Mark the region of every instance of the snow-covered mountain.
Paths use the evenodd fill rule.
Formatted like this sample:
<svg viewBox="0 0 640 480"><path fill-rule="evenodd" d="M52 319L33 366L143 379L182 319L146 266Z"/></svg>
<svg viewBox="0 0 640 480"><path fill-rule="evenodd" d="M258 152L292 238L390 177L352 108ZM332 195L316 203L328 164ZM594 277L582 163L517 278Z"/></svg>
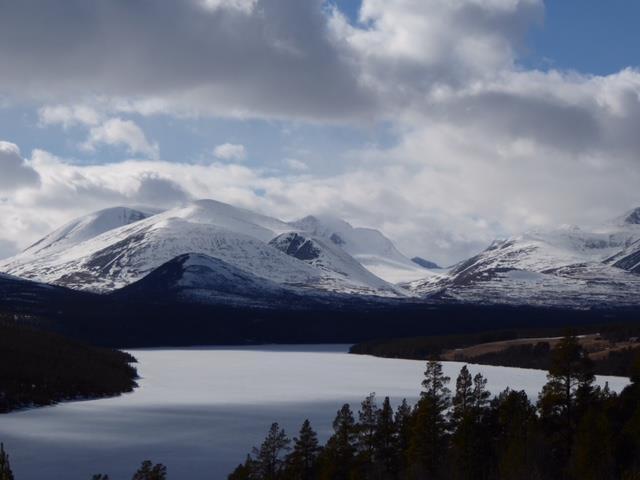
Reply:
<svg viewBox="0 0 640 480"><path fill-rule="evenodd" d="M132 213L125 217L130 221L98 234L99 228L87 227L79 230L82 234L69 235L78 227L63 229L42 244L51 243L52 247L32 249L0 263L0 270L22 277L77 289L106 292L121 288L139 280L160 266L183 254L203 254L222 261L249 274L288 287L310 290L317 289L334 292L397 296L405 294L402 290L367 272L343 250L324 247L323 265L306 262L288 254L268 242L277 236L292 230L292 226L279 220L212 200L201 200L164 212L149 216ZM99 225L105 229L108 222L96 220L106 215L100 212L68 224L74 226Z"/></svg>
<svg viewBox="0 0 640 480"><path fill-rule="evenodd" d="M392 283L405 282L426 277L430 273L413 262L399 251L390 240L377 230L368 228L355 228L343 220L327 215L314 215L289 223L295 229L329 241L345 250L372 273Z"/></svg>
<svg viewBox="0 0 640 480"><path fill-rule="evenodd" d="M624 268L623 263L628 260L628 267L633 267L632 257L640 239L640 224L628 221L626 216L624 221L617 221L595 228L586 230L573 226L567 226L552 230L529 232L523 235L495 242L479 254L456 265L448 273L409 283L406 287L416 294L435 299L482 303L538 304L563 306L634 305L640 304L640 276L634 273L632 268Z"/></svg>
<svg viewBox="0 0 640 480"><path fill-rule="evenodd" d="M133 223L151 216L152 212L122 207L113 207L93 213L72 221L57 229L26 249L19 257L25 257L50 254L64 249L95 237L112 229Z"/></svg>
<svg viewBox="0 0 640 480"><path fill-rule="evenodd" d="M339 246L329 240L322 238L314 237L302 232L289 232L279 235L268 243L279 250L324 272L327 278L334 282L334 277L348 279L358 287L354 293L369 293L373 295L383 292L401 295L406 294L400 288L390 284L375 275L361 265L358 261Z"/></svg>
<svg viewBox="0 0 640 480"><path fill-rule="evenodd" d="M188 302L224 304L259 305L266 303L273 304L282 303L295 292L269 280L254 275L216 258L200 254L185 254L168 261L141 279L119 290L116 295L122 298L132 298L161 299L165 301L171 298Z"/></svg>

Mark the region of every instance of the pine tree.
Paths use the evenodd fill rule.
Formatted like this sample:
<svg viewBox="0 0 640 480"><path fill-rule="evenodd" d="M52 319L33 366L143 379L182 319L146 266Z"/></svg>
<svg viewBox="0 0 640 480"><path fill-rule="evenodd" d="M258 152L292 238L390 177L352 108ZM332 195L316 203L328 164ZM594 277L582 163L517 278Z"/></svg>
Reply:
<svg viewBox="0 0 640 480"><path fill-rule="evenodd" d="M15 480L10 466L9 458L8 454L4 451L4 445L0 442L0 480Z"/></svg>
<svg viewBox="0 0 640 480"><path fill-rule="evenodd" d="M345 404L337 413L336 417L333 422L334 433L327 443L322 456L322 461L323 465L321 478L329 480L345 480L349 479L353 468L356 450L356 445L358 430L349 404Z"/></svg>
<svg viewBox="0 0 640 480"><path fill-rule="evenodd" d="M145 460L140 467L137 472L133 475L132 480L166 480L167 474L167 470L165 466L161 464L154 465L150 460Z"/></svg>
<svg viewBox="0 0 640 480"><path fill-rule="evenodd" d="M92 476L92 480L109 480L109 476L105 474L95 474Z"/></svg>
<svg viewBox="0 0 640 480"><path fill-rule="evenodd" d="M472 395L473 407L477 415L481 416L483 412L486 408L489 402L491 395L487 388L487 381L481 373L479 373L474 376L473 383L473 390Z"/></svg>
<svg viewBox="0 0 640 480"><path fill-rule="evenodd" d="M451 379L443 374L442 366L437 360L430 360L427 364L427 368L425 372L425 377L422 383L424 389L415 411L415 421L413 426L408 456L410 476L416 478L437 478L440 472L447 448L446 436L447 432L445 413L451 403L450 392L446 385Z"/></svg>
<svg viewBox="0 0 640 480"><path fill-rule="evenodd" d="M358 414L359 419L358 426L358 451L361 463L368 469L374 464L375 444L375 435L378 422L379 410L375 398L375 393L370 393L361 404L361 408Z"/></svg>
<svg viewBox="0 0 640 480"><path fill-rule="evenodd" d="M228 480L254 480L253 473L255 469L253 459L248 454L244 463L237 466L235 470L228 476Z"/></svg>
<svg viewBox="0 0 640 480"><path fill-rule="evenodd" d="M394 414L389 397L385 397L382 407L378 415L374 441L375 443L375 456L378 470L380 471L383 478L390 478L397 473L399 465L398 436L397 427L394 418Z"/></svg>
<svg viewBox="0 0 640 480"><path fill-rule="evenodd" d="M580 415L586 411L593 401L594 395L593 383L595 378L592 363L580 345L576 337L572 335L568 335L563 338L552 352L551 361L546 383L540 395L538 404L542 419L546 426L549 433L549 438L555 459L557 475L566 475L566 467L572 447L574 431Z"/></svg>
<svg viewBox="0 0 640 480"><path fill-rule="evenodd" d="M287 477L299 480L310 480L315 477L320 449L316 433L311 427L309 420L307 418L304 422L300 430L298 438L294 438L294 446L292 451L287 458Z"/></svg>
<svg viewBox="0 0 640 480"><path fill-rule="evenodd" d="M261 480L274 480L278 478L284 465L282 454L289 449L290 440L288 439L284 430L279 427L278 423L273 423L271 426L265 439L259 448L254 448L253 453L255 458L254 460L255 476Z"/></svg>
<svg viewBox="0 0 640 480"><path fill-rule="evenodd" d="M593 408L582 418L578 426L575 438L570 465L572 477L577 480L608 480L613 478L614 466L611 426L607 417L601 408Z"/></svg>
<svg viewBox="0 0 640 480"><path fill-rule="evenodd" d="M515 479L526 480L533 480L541 477L538 465L540 461L540 452L543 446L538 432L536 411L525 391L513 391L508 389L503 392L492 402L495 419L494 435L495 439L495 452L497 463L498 478L505 480Z"/></svg>
<svg viewBox="0 0 640 480"><path fill-rule="evenodd" d="M394 418L394 424L397 435L397 452L398 472L405 472L407 469L408 454L413 430L413 417L411 409L405 398L403 400L396 410Z"/></svg>
<svg viewBox="0 0 640 480"><path fill-rule="evenodd" d="M488 457L490 453L489 445L490 437L487 426L483 422L485 418L488 400L490 395L486 388L487 380L479 373L472 377L466 365L461 370L456 382L456 390L453 400L452 422L453 432L452 442L453 446L454 468L458 478L469 479L476 479L483 478L487 469Z"/></svg>
<svg viewBox="0 0 640 480"><path fill-rule="evenodd" d="M452 401L453 406L452 417L454 422L459 422L466 416L473 407L474 402L473 381L472 377L466 365L464 365L461 370L457 378L455 394Z"/></svg>

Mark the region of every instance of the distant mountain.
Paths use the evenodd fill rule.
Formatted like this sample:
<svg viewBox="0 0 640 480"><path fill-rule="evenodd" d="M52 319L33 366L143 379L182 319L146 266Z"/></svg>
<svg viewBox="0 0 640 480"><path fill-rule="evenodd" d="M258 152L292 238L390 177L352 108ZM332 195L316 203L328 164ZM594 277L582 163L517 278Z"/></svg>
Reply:
<svg viewBox="0 0 640 480"><path fill-rule="evenodd" d="M343 220L327 215L306 216L289 224L295 229L330 241L350 254L366 268L376 275L392 283L414 280L425 276L425 272L399 251L390 240L377 230L368 228L355 228Z"/></svg>
<svg viewBox="0 0 640 480"><path fill-rule="evenodd" d="M431 261L425 259L421 257L412 257L411 261L420 266L427 269L441 269L441 267L437 264Z"/></svg>
<svg viewBox="0 0 640 480"><path fill-rule="evenodd" d="M407 295L399 288L391 285L367 271L344 250L324 245L323 261L308 262L287 254L269 242L280 235L292 231L291 225L276 219L212 200L202 200L148 217L128 210L113 227L97 235L108 226L108 222L95 220L106 217L102 211L77 220L68 225L82 226L99 224L100 228L84 228L82 235L66 236L61 233L76 229L62 229L54 236L39 243L44 246L48 242L56 247L28 251L0 263L0 270L22 277L72 288L97 292L109 292L126 286L141 279L162 265L184 254L202 254L222 261L250 275L274 282L285 287L313 291L318 290L342 293L359 293L369 295Z"/></svg>
<svg viewBox="0 0 640 480"><path fill-rule="evenodd" d="M551 230L530 232L523 235L495 242L483 252L456 265L447 273L405 285L410 290L425 297L442 301L459 301L475 303L546 305L580 307L611 305L623 306L640 304L640 276L634 273L633 255L640 239L640 225L630 222L616 222L586 231L573 225ZM623 265L630 267L624 270Z"/></svg>
<svg viewBox="0 0 640 480"><path fill-rule="evenodd" d="M305 298L325 304L339 297L341 304L366 305L373 296L376 302L461 303L468 304L592 308L640 307L640 209L635 209L608 223L588 229L572 226L532 231L506 239L494 241L486 250L445 270L419 256L408 260L379 230L353 227L343 220L328 216L309 216L291 223L212 200L199 200L162 213L121 207L96 212L65 225L18 255L0 262L0 270L12 275L0 277L0 293L9 299L17 295L20 302L50 297L63 306L74 290L114 294L116 299L135 299L135 304L160 298L206 304L257 306L271 304L286 308L289 301L304 303ZM88 296L81 301L94 302Z"/></svg>

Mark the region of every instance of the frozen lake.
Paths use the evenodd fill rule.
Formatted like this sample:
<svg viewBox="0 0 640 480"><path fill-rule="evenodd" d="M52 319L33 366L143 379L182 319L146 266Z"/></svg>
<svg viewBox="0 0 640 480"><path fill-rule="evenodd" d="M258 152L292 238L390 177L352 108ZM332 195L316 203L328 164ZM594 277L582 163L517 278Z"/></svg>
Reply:
<svg viewBox="0 0 640 480"><path fill-rule="evenodd" d="M270 424L277 420L292 437L306 417L324 440L329 433L336 410L348 401L356 412L360 402L369 392L376 392L380 400L388 394L396 405L403 397L413 402L418 396L425 363L421 361L386 359L346 354L347 346L328 346L163 349L131 351L139 361L140 387L134 392L117 398L73 403L0 415L0 441L4 441L17 480L40 480L44 478L63 478L67 480L88 480L93 473L109 473L112 480L129 480L141 461L147 458L167 465L170 479L210 480L223 479L264 436ZM490 390L495 394L507 387L524 390L534 399L547 378L543 371L484 366L469 366L473 375L480 370L487 378ZM628 383L625 378L599 376L598 383L608 382L612 390L619 391ZM445 361L444 369L453 382L463 364Z"/></svg>

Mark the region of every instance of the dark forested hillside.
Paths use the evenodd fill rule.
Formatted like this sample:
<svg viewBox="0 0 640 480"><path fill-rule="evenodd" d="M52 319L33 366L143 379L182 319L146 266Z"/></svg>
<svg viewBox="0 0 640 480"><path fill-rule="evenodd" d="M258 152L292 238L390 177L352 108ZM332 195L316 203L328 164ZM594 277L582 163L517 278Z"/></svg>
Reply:
<svg viewBox="0 0 640 480"><path fill-rule="evenodd" d="M137 386L135 380L137 376L136 369L129 364L136 360L127 353L114 350L93 347L69 340L59 335L37 330L27 326L18 324L14 320L0 317L0 413L24 407L49 405L61 401L75 399L111 396L130 391Z"/></svg>
<svg viewBox="0 0 640 480"><path fill-rule="evenodd" d="M365 354L389 358L399 358L423 360L431 358L488 365L540 369L547 370L551 363L553 347L558 343L558 339L568 331L566 326L541 328L513 328L506 330L490 330L483 332L460 334L373 340L359 343L352 346L350 352L356 354ZM640 352L640 321L620 324L615 323L574 325L570 330L575 334L580 335L579 339L593 363L595 373L601 375L630 376L634 357Z"/></svg>

